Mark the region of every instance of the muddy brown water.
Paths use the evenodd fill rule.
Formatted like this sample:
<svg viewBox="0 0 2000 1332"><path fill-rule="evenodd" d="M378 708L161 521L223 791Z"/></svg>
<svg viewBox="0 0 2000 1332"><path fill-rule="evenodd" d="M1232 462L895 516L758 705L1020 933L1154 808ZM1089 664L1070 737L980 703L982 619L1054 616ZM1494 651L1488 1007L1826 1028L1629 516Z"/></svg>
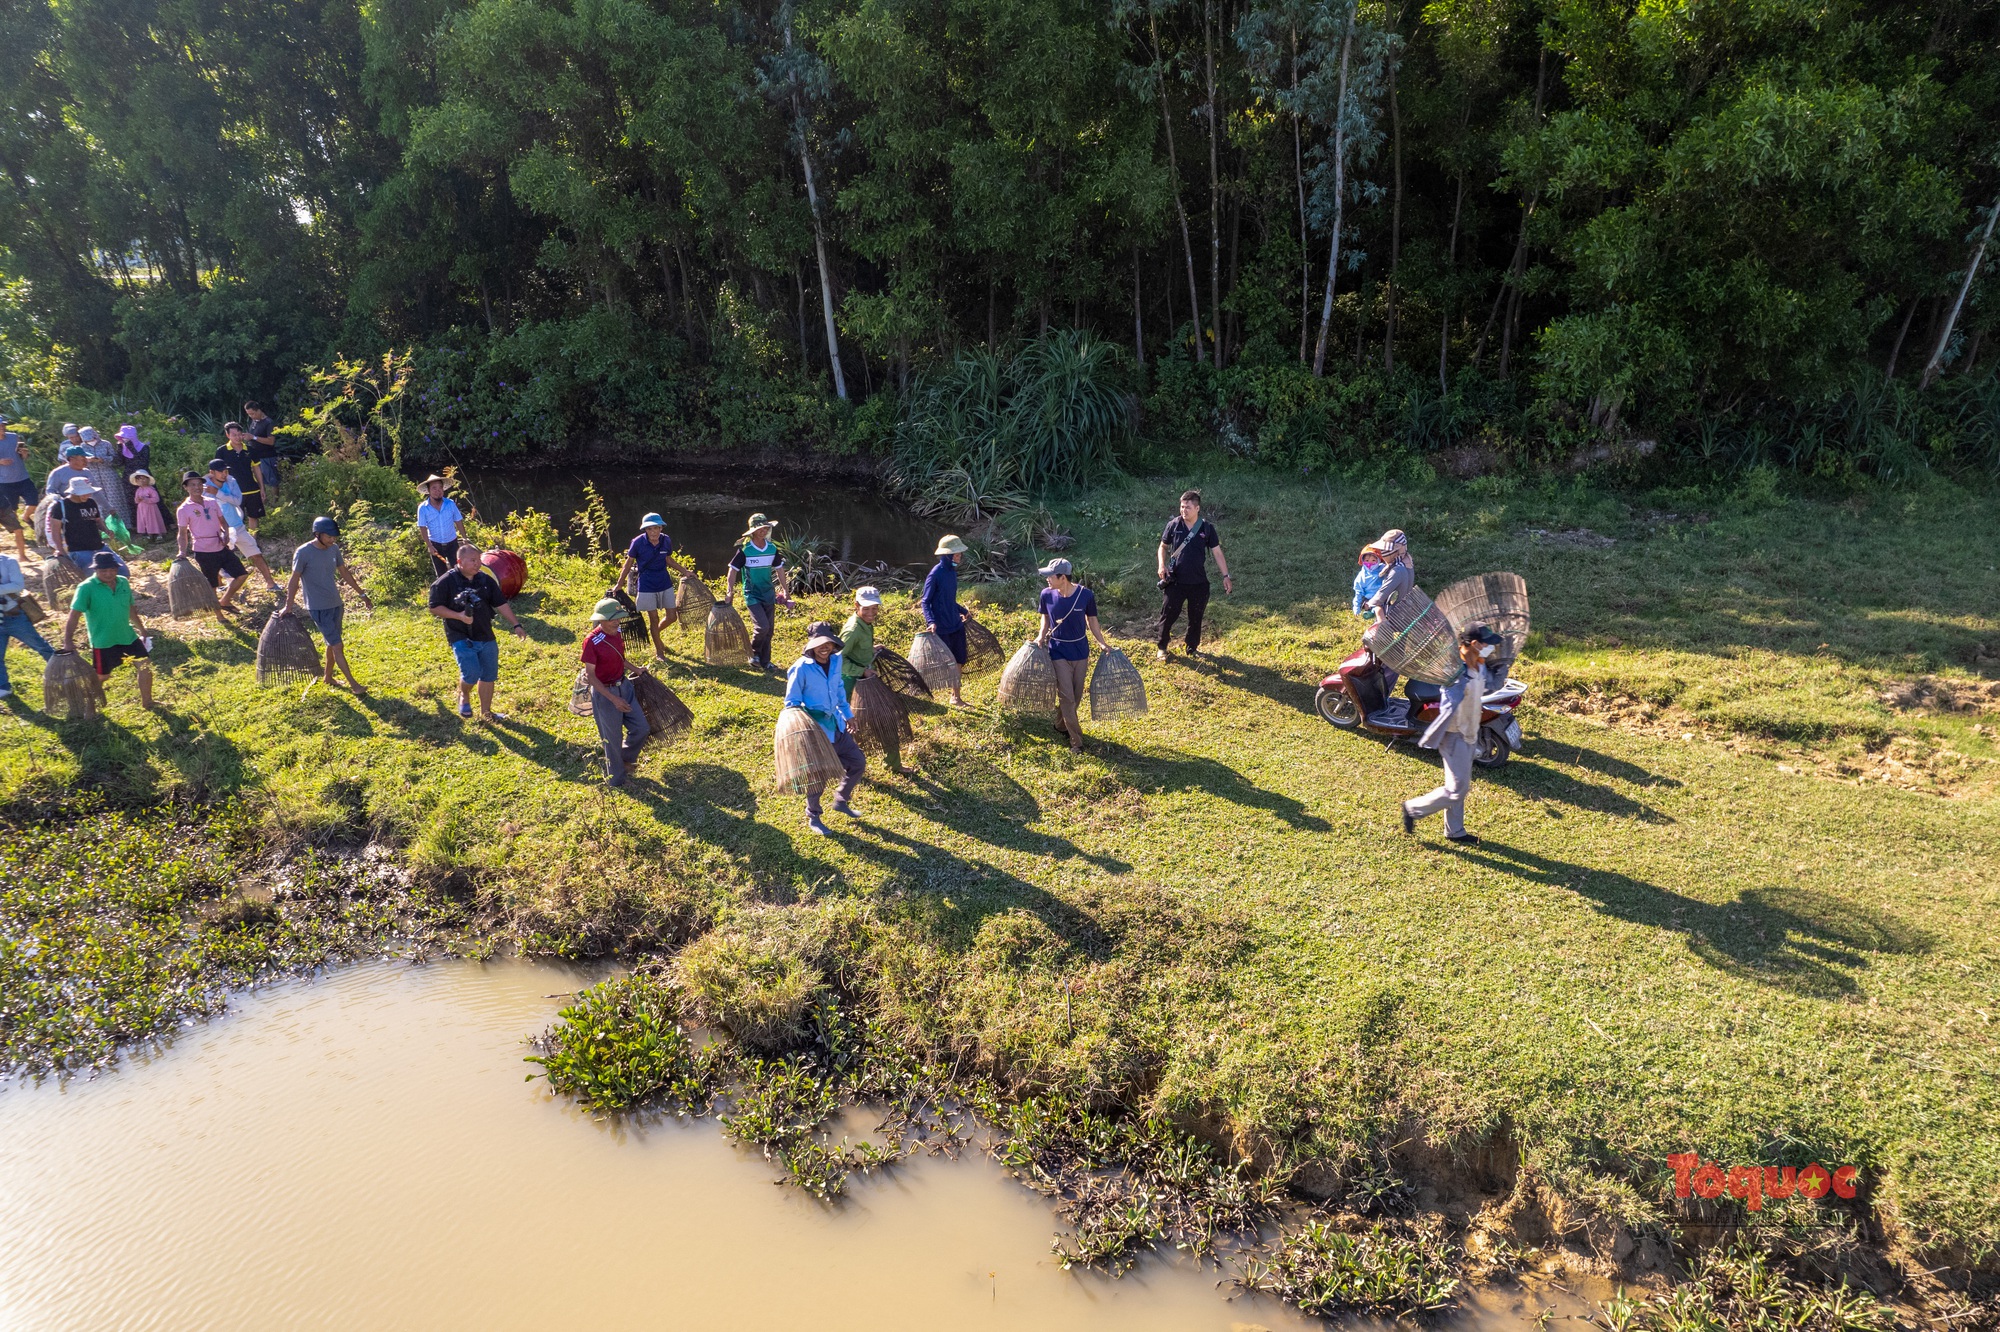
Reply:
<svg viewBox="0 0 2000 1332"><path fill-rule="evenodd" d="M466 469L462 474L461 506L469 499L485 520L497 522L514 510L536 509L554 518L560 531L571 533L570 518L585 502L584 484L595 484L610 514L612 544L621 551L639 531L640 518L658 510L677 548L692 555L699 569L711 578L720 576L751 512L763 512L778 521L780 537L817 537L829 557L858 564L879 561L920 571L948 526L916 515L884 493L881 485L818 479L786 470L699 472L622 465L520 469Z"/></svg>
<svg viewBox="0 0 2000 1332"><path fill-rule="evenodd" d="M1053 1211L981 1155L910 1160L888 1174L854 1178L848 1198L830 1208L777 1181L778 1171L704 1122L596 1120L525 1077L523 1037L547 1026L566 993L591 978L544 965L373 962L240 998L228 1016L184 1030L172 1046L93 1079L0 1089L0 1326L8 1329L358 1327L376 1328L725 1327L736 1329L1063 1329L1233 1332L1324 1327L1262 1297L1230 1296L1219 1270L1154 1258L1120 1280L1060 1270L1049 1255ZM1483 1299L1455 1323L1477 1329L1526 1329L1549 1301L1519 1293Z"/></svg>

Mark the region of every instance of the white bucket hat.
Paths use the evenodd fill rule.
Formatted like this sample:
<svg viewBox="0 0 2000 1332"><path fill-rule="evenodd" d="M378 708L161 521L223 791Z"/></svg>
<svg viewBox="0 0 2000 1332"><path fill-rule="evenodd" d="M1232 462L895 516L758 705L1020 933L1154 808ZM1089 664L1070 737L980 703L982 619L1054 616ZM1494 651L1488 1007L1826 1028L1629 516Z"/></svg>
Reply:
<svg viewBox="0 0 2000 1332"><path fill-rule="evenodd" d="M87 477L78 476L71 479L68 483L66 493L72 496L82 496L97 493L98 490Z"/></svg>

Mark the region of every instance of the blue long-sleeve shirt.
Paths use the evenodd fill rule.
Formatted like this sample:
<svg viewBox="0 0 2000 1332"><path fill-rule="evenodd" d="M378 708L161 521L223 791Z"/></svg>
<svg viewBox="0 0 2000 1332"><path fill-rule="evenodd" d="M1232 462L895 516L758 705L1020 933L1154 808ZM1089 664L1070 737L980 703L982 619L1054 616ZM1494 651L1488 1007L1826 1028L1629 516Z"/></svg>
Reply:
<svg viewBox="0 0 2000 1332"><path fill-rule="evenodd" d="M842 656L835 651L823 669L811 656L802 656L788 671L784 706L805 708L832 741L845 730L853 715L842 681Z"/></svg>
<svg viewBox="0 0 2000 1332"><path fill-rule="evenodd" d="M965 617L963 609L957 602L958 576L956 563L948 557L941 557L926 578L920 601L920 608L925 619L940 633L952 633L962 626Z"/></svg>

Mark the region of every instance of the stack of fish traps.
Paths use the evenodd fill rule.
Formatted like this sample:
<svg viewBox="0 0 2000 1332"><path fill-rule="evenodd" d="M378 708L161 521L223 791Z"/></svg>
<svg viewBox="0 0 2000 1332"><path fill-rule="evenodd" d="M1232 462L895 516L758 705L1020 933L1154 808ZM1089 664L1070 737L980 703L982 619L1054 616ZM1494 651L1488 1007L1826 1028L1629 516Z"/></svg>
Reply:
<svg viewBox="0 0 2000 1332"><path fill-rule="evenodd" d="M687 628L691 617L704 617L716 603L716 599L706 583L694 573L683 574L679 580L676 599L683 633Z"/></svg>
<svg viewBox="0 0 2000 1332"><path fill-rule="evenodd" d="M46 664L43 677L44 709L52 717L63 720L85 720L96 716L104 701L101 687L91 663L76 651L58 649Z"/></svg>
<svg viewBox="0 0 2000 1332"><path fill-rule="evenodd" d="M256 654L256 677L259 685L298 683L319 677L321 672L319 653L299 613L274 610L260 634Z"/></svg>
<svg viewBox="0 0 2000 1332"><path fill-rule="evenodd" d="M931 699L932 692L924 677L908 659L890 649L877 648L872 665L878 677L895 693L914 698Z"/></svg>
<svg viewBox="0 0 2000 1332"><path fill-rule="evenodd" d="M796 793L804 793L810 788L822 786L843 776L843 770L831 743L816 721L803 708L787 707L781 711L775 730L774 749L776 780L783 789Z"/></svg>
<svg viewBox="0 0 2000 1332"><path fill-rule="evenodd" d="M1115 648L1101 652L1090 679L1089 696L1092 722L1099 722L1144 715L1148 708L1143 680L1137 668L1126 654Z"/></svg>
<svg viewBox="0 0 2000 1332"><path fill-rule="evenodd" d="M1046 648L1031 639L1017 650L1002 673L997 692L997 702L1007 712L1046 716L1056 715L1060 708L1060 698L1053 663Z"/></svg>
<svg viewBox="0 0 2000 1332"><path fill-rule="evenodd" d="M218 610L216 590L192 559L182 556L174 559L169 565L168 586L169 614L174 619L187 619L204 612L213 613Z"/></svg>
<svg viewBox="0 0 2000 1332"><path fill-rule="evenodd" d="M1474 625L1483 625L1501 636L1504 642L1486 662L1491 680L1505 680L1509 668L1522 651L1530 630L1530 608L1525 580L1512 572L1493 572L1467 578L1444 589L1434 603L1459 636Z"/></svg>
<svg viewBox="0 0 2000 1332"><path fill-rule="evenodd" d="M81 584L85 576L70 558L53 554L44 564L42 572L42 587L45 599L52 605L60 608L68 606L71 600L69 590Z"/></svg>
<svg viewBox="0 0 2000 1332"><path fill-rule="evenodd" d="M714 666L742 666L748 663L750 642L749 635L741 617L732 606L716 601L709 608L705 631L705 657L708 664Z"/></svg>
<svg viewBox="0 0 2000 1332"><path fill-rule="evenodd" d="M680 698L647 668L639 667L631 675L635 695L648 723L651 738L667 743L677 739L691 729L694 714Z"/></svg>
<svg viewBox="0 0 2000 1332"><path fill-rule="evenodd" d="M1458 654L1457 635L1450 621L1421 589L1413 586L1379 607L1379 621L1373 637L1373 652L1382 666L1423 682L1442 685L1451 683L1464 668Z"/></svg>
<svg viewBox="0 0 2000 1332"><path fill-rule="evenodd" d="M915 667L930 692L956 690L960 681L960 666L937 633L925 631L914 635L909 656L910 664Z"/></svg>
<svg viewBox="0 0 2000 1332"><path fill-rule="evenodd" d="M966 642L967 659L962 671L964 678L977 677L1000 669L1007 658L998 639L992 632L976 621L967 620L963 626Z"/></svg>
<svg viewBox="0 0 2000 1332"><path fill-rule="evenodd" d="M852 729L859 745L872 752L891 752L914 738L906 711L896 693L879 678L865 677L856 682L852 695L853 718Z"/></svg>

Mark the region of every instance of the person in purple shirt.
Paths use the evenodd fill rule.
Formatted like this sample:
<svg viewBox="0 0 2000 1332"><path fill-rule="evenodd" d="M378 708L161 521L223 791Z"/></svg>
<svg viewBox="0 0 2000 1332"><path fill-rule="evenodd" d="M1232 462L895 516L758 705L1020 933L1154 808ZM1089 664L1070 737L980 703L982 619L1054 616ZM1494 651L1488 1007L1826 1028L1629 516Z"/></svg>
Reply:
<svg viewBox="0 0 2000 1332"><path fill-rule="evenodd" d="M928 629L942 640L961 668L967 661L967 648L964 621L974 618L957 600L958 579L957 565L968 547L958 535L948 535L941 539L936 549L937 562L926 578L919 601L919 608ZM959 680L953 680L951 703L958 707L967 707Z"/></svg>
<svg viewBox="0 0 2000 1332"><path fill-rule="evenodd" d="M630 579L630 590L637 608L645 613L657 658L664 659L667 653L662 631L677 622L678 614L674 579L669 560L675 548L672 538L665 533L663 517L655 511L642 518L642 531L629 544L615 582L622 586Z"/></svg>

